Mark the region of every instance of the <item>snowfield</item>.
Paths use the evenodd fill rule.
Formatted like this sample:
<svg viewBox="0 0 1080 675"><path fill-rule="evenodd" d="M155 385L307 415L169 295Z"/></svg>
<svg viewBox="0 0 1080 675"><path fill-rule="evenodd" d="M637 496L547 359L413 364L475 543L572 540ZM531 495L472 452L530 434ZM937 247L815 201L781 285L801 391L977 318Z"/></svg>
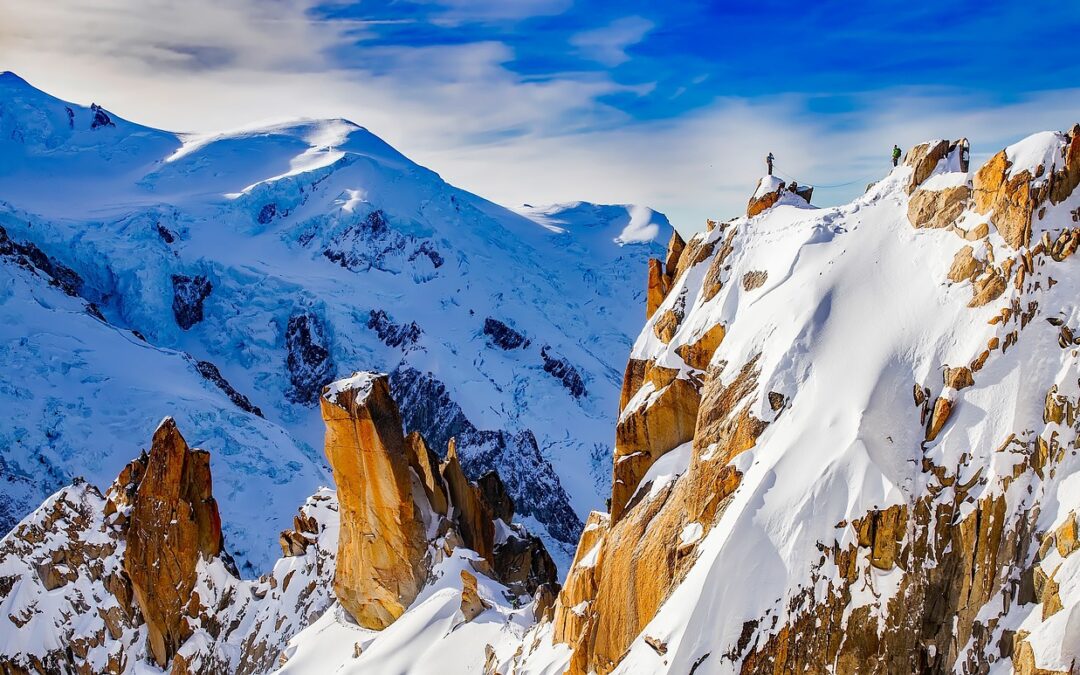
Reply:
<svg viewBox="0 0 1080 675"><path fill-rule="evenodd" d="M521 517L543 535L559 565L566 565L587 511L602 504L609 484L612 432L623 365L642 318L647 258L660 253L672 230L664 216L642 207L574 204L514 212L451 186L355 124L342 120L309 121L196 138L131 124L107 111L59 101L6 72L0 75L0 224L15 251L0 258L0 398L7 414L0 423L0 528L5 530L76 475L102 487L136 454L163 415L174 416L194 445L209 449L229 548L247 576L266 570L277 556L277 532L287 527L298 503L331 480L321 451L323 428L315 403L320 386L360 369L390 372L407 427L421 431L439 454L454 435L466 470L475 475L496 467L505 478Z"/></svg>

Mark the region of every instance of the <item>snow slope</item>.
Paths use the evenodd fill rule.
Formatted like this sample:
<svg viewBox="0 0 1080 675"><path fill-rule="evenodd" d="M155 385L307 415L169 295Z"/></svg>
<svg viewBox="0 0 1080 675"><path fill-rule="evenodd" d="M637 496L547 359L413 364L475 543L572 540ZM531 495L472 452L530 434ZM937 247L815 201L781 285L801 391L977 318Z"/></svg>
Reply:
<svg viewBox="0 0 1080 675"><path fill-rule="evenodd" d="M600 504L609 484L612 431L623 362L640 323L646 260L672 232L664 216L640 207L570 204L516 213L448 185L365 130L345 120L310 121L204 137L185 136L142 127L101 111L59 101L8 73L0 74L0 223L12 241L73 272L73 298L58 295L47 274L4 265L1 389L7 414L0 425L0 471L8 483L0 523L5 528L80 473L99 485L112 478L164 414L175 416L197 444L211 451L229 548L252 575L275 559L276 533L287 525L297 503L329 479L321 453L322 425L313 403L322 384L359 369L390 371L408 428L423 431L439 454L454 434L467 472L499 468L525 522L543 534L556 560L565 562L588 510ZM228 386L251 404L246 412L192 366L198 362L212 364ZM104 321L82 312L92 302Z"/></svg>
<svg viewBox="0 0 1080 675"><path fill-rule="evenodd" d="M1080 559L1077 538L1080 462L1075 408L1080 374L1077 244L1080 191L1035 206L1030 247L1013 249L992 226L988 235L970 234L989 221L1002 228L1006 215L965 210L952 229L918 229L907 218L912 167L902 165L850 204L824 210L780 204L753 218L738 218L690 240L686 251L708 251L679 278L636 341L632 358L705 383L701 409L728 410L711 428L700 417L690 457L681 445L662 457L642 482L672 483L673 489L652 489L607 536L623 549L600 551L599 557L624 561L612 583L599 581L599 595L556 611L556 632L561 611L587 617L578 662L572 644L558 644L549 624L534 628L507 672L585 672L584 663L617 673L900 672L898 663L922 672L1073 672L1080 661ZM1078 126L1071 134L1041 133L1005 150L1008 175L1048 181L1045 169L1062 170L1067 149L1075 172ZM668 542L685 568L668 576L627 563L626 549L644 552ZM733 469L738 482L710 520L693 519L725 486L698 482L718 460ZM719 323L727 329L705 372L687 366L680 353ZM603 615L628 606L648 615L622 650L618 627L604 624ZM923 184L937 188L969 184L950 155ZM899 514L893 561L878 548L878 516ZM658 403L648 377L622 414ZM734 431L738 419L760 419L763 430L748 443ZM670 309L678 315L677 329L667 342L654 327ZM972 250L980 271L953 277L966 247ZM605 575L590 552L577 586ZM635 534L637 513L653 514L644 533ZM876 523L868 545L860 523ZM1003 280L996 293L985 293L999 274ZM721 428L719 443L700 437Z"/></svg>

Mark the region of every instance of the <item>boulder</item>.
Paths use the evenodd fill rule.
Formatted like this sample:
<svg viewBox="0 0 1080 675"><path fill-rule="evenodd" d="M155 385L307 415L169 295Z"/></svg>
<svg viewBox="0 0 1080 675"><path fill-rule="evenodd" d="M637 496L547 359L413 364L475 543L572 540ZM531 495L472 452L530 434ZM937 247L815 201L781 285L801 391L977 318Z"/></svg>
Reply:
<svg viewBox="0 0 1080 675"><path fill-rule="evenodd" d="M340 513L340 531L334 589L341 606L362 626L380 631L397 619L417 596L426 577L430 563L423 517L413 498L409 463L400 415L391 397L387 375L358 372L352 377L332 383L324 388L320 400L322 416L326 425L325 451L332 468L337 489Z"/></svg>
<svg viewBox="0 0 1080 675"><path fill-rule="evenodd" d="M965 245L955 254L954 259L947 276L948 279L953 282L959 282L973 279L982 270L982 263L974 257L974 251L973 247L969 245Z"/></svg>
<svg viewBox="0 0 1080 675"><path fill-rule="evenodd" d="M907 216L913 227L936 229L945 228L954 223L968 206L971 195L971 190L966 184L938 190L917 189L912 193L909 203Z"/></svg>
<svg viewBox="0 0 1080 675"><path fill-rule="evenodd" d="M953 145L943 139L931 142L920 144L911 149L907 154L904 161L905 166L909 166L913 169L908 188L908 194L913 193L933 172L939 161L947 156Z"/></svg>
<svg viewBox="0 0 1080 675"><path fill-rule="evenodd" d="M460 575L462 583L462 589L460 603L460 609L466 621L470 622L492 606L481 598L478 591L478 585L476 576L466 570L461 570Z"/></svg>

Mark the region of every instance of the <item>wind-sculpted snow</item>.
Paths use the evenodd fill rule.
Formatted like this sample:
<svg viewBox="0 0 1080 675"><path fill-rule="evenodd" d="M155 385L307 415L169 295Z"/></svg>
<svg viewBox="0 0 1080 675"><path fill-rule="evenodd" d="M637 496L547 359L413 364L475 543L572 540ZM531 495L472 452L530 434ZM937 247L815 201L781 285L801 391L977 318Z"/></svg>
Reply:
<svg viewBox="0 0 1080 675"><path fill-rule="evenodd" d="M313 121L211 136L184 136L141 127L106 109L110 124L93 126L98 111L53 99L8 73L0 76L0 224L11 238L78 276L77 303L40 302L49 278L29 279L4 286L4 399L16 413L0 421L0 471L12 483L0 526L8 526L76 474L100 486L148 436L147 421L170 413L224 464L219 501L228 541L246 575L267 567L273 559L276 536L300 499L326 481L321 422L312 404L321 385L357 369L432 373L472 428L495 436L459 446L464 465L518 471L510 493L563 564L587 510L601 505L610 477L611 430L625 356L640 325L646 257L658 254L671 229L664 217L645 208L578 204L515 213L448 185L365 130L344 120ZM484 330L488 318L513 327L530 342L504 350ZM418 426L441 456L447 451L440 421ZM422 420L425 401L413 396L402 415ZM84 314L88 305L98 309L104 323Z"/></svg>

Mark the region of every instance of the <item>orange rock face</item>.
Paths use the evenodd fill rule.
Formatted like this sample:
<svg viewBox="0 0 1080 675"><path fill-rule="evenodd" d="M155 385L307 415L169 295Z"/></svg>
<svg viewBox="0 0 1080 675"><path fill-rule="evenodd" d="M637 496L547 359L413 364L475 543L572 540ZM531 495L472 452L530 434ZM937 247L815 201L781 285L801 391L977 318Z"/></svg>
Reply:
<svg viewBox="0 0 1080 675"><path fill-rule="evenodd" d="M341 520L334 590L341 604L361 626L374 629L385 628L401 615L420 591L428 569L427 544L422 516L413 498L409 464L400 416L389 392L388 378L384 375L359 375L326 388L320 400L322 415L326 425L326 453L333 470L340 506Z"/></svg>
<svg viewBox="0 0 1080 675"><path fill-rule="evenodd" d="M478 487L467 479L462 469L457 455L455 443L452 438L446 458L440 467L440 472L448 488L451 502L454 506L455 516L455 525L466 547L473 549L489 562L494 559L494 530L492 510L484 500Z"/></svg>
<svg viewBox="0 0 1080 675"><path fill-rule="evenodd" d="M911 166L913 171L908 188L909 195L930 176L940 160L946 156L952 147L949 142L944 140L933 143L925 143L917 145L908 152L904 162L906 166Z"/></svg>
<svg viewBox="0 0 1080 675"><path fill-rule="evenodd" d="M657 259L649 259L649 269L647 299L647 319L653 315L663 302L670 290L670 277L665 274L663 263Z"/></svg>
<svg viewBox="0 0 1080 675"><path fill-rule="evenodd" d="M180 646L192 633L185 617L197 615L200 608L197 594L193 595L198 559L216 557L223 549L223 539L217 505L213 497L208 452L189 449L170 417L155 432L149 455L135 461L140 467L129 466L120 477L139 480L131 500L131 511L123 567L132 585L135 599L146 622L149 649L159 667L165 667Z"/></svg>
<svg viewBox="0 0 1080 675"><path fill-rule="evenodd" d="M622 415L617 426L611 504L612 520L618 520L626 504L637 488L641 478L658 458L693 438L700 396L690 380L673 378L656 388L657 393L652 401ZM652 372L662 377L662 369L652 368Z"/></svg>
<svg viewBox="0 0 1080 675"><path fill-rule="evenodd" d="M747 204L747 217L753 217L761 213L776 204L785 189L785 183L781 182L776 190L764 194L758 197L756 191ZM759 188L762 182L759 180Z"/></svg>

